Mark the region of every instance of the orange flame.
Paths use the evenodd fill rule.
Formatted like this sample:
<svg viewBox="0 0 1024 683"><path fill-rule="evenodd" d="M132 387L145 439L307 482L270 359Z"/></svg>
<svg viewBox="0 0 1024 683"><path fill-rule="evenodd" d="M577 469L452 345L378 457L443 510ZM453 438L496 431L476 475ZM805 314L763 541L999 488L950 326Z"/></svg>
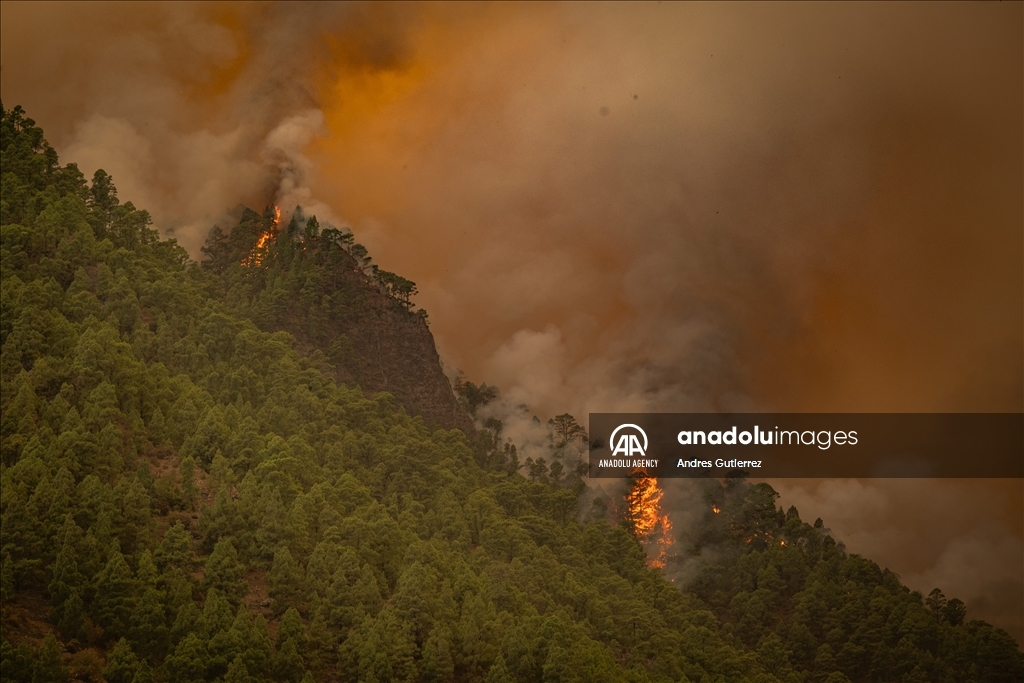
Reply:
<svg viewBox="0 0 1024 683"><path fill-rule="evenodd" d="M274 210L275 216L270 227L259 235L250 253L242 262L242 266L260 266L265 258L268 245L272 239L276 236L280 223L281 215L281 211L279 207L275 205Z"/></svg>
<svg viewBox="0 0 1024 683"><path fill-rule="evenodd" d="M719 514L721 510L720 509L717 505L712 504L711 508L714 514Z"/></svg>
<svg viewBox="0 0 1024 683"><path fill-rule="evenodd" d="M665 566L669 550L673 543L671 532L672 528L671 522L667 514L662 514L660 503L664 493L659 486L656 478L650 477L644 472L640 471L627 497L628 514L634 533L648 551L649 555L653 550L657 554L648 557L648 565L659 569Z"/></svg>

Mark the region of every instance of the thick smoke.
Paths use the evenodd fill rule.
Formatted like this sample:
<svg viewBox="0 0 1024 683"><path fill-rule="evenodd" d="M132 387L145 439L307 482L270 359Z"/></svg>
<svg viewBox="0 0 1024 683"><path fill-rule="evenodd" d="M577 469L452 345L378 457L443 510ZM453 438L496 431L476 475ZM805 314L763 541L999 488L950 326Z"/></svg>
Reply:
<svg viewBox="0 0 1024 683"><path fill-rule="evenodd" d="M23 104L67 160L112 173L122 197L152 211L158 227L197 254L209 228L241 202L259 208L271 202L347 219L379 263L417 282L443 357L469 377L502 387L507 428L524 443L542 438L531 417L613 410L1020 411L1024 405L1022 90L1022 12L1020 4L732 4L402 6L398 5L2 5L3 104ZM971 504L974 484L906 482L779 486L805 517L822 516L853 552L864 552L925 591L933 583L969 602L972 617L990 618L1024 636L1020 611L1007 617L988 597L1013 576L987 567L1022 566L1020 483L1001 509ZM900 501L899 510L932 509L941 500L957 509L965 526L928 544L916 541L940 528L925 514L843 515L842 496L870 512L872 501Z"/></svg>
<svg viewBox="0 0 1024 683"><path fill-rule="evenodd" d="M260 209L274 202L289 213L297 204L331 222L341 223L332 207L313 197L308 184L313 165L304 152L314 137L328 134L315 92L324 54L331 54L333 69L371 72L392 66L399 58L404 31L381 10L316 3L288 6L277 4L56 4L44 7L7 3L3 5L3 96L6 107L21 104L42 125L64 161L75 161L87 175L101 167L113 176L121 197L149 210L162 234L174 237L196 257L213 224L231 225L235 207L242 203ZM366 45L337 47L332 40L360 34Z"/></svg>
<svg viewBox="0 0 1024 683"><path fill-rule="evenodd" d="M306 182L307 175L314 171L313 163L302 152L314 137L325 134L322 111L311 109L285 119L267 135L262 155L263 160L277 168L279 182L274 201L289 212L301 206L306 214L316 215L322 223L338 225L340 221L331 207L314 197Z"/></svg>

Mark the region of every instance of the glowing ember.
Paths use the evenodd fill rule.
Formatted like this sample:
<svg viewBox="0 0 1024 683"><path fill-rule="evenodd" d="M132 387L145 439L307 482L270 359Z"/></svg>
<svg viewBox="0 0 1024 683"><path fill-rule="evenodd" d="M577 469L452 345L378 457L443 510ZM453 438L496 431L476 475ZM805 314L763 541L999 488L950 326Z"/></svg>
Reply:
<svg viewBox="0 0 1024 683"><path fill-rule="evenodd" d="M275 205L274 210L275 216L271 225L268 229L259 235L250 253L242 262L242 266L260 266L265 258L267 249L270 242L276 235L280 222L281 216L281 212L279 207Z"/></svg>
<svg viewBox="0 0 1024 683"><path fill-rule="evenodd" d="M660 568L665 566L668 552L674 541L671 534L672 526L667 514L662 514L660 502L664 494L658 485L657 479L640 471L627 497L628 516L635 535L649 552L656 550L657 554L653 557L648 557L648 565Z"/></svg>

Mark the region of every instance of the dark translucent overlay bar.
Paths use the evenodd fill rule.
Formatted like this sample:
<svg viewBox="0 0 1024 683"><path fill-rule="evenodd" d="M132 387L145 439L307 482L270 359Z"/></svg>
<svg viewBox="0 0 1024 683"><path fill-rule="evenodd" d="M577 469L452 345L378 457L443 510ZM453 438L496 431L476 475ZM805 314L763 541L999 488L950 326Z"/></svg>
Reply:
<svg viewBox="0 0 1024 683"><path fill-rule="evenodd" d="M656 477L724 477L744 472L753 477L871 478L875 477L1024 478L1024 413L778 414L590 413L589 475L593 478L629 477L641 471Z"/></svg>

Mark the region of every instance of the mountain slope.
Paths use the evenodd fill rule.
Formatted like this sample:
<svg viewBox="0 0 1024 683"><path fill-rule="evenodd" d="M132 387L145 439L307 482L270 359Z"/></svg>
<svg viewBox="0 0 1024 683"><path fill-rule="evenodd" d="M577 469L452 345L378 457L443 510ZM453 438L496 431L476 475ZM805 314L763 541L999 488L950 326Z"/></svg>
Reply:
<svg viewBox="0 0 1024 683"><path fill-rule="evenodd" d="M363 246L353 243L351 234L328 228L321 231L315 217L302 221L299 207L286 228L270 209L261 216L250 210L243 211L239 224L226 235L215 228L205 247L204 269L216 275L222 298L242 315L255 320L262 330L287 330L298 342L297 348L307 354L318 349L334 367L338 381L357 384L370 394L387 390L410 412L431 424L473 432L472 421L457 402L442 368L423 312L412 313L410 297L416 285L393 274L369 267L369 258Z"/></svg>
<svg viewBox="0 0 1024 683"><path fill-rule="evenodd" d="M825 532L775 508L773 490L740 482L706 482L707 514L679 560L712 547L692 586L682 591L649 566L633 533L605 512L617 503L593 497L575 471L555 480L539 469L527 480L497 452L484 454L458 430L438 429L403 409L390 393L372 395L343 383L367 371L355 340L350 350L332 343L334 318L370 287L309 288L330 295L295 307L308 283L359 257L343 247L333 263L296 230L261 253L251 249L274 218L246 215L253 232L212 240L208 266L193 263L173 241L160 240L143 212L119 202L111 178L99 171L88 184L74 166L60 167L38 128L17 109L3 112L0 229L0 660L4 681L102 680L113 681L758 681L1013 681L1024 677L1021 654L1004 633L905 589L892 573L844 551ZM383 299L382 316L417 316L404 306L407 284L353 261ZM217 250L236 238L240 247L219 265ZM311 314L327 297L325 323ZM257 256L261 267L241 266Z"/></svg>

